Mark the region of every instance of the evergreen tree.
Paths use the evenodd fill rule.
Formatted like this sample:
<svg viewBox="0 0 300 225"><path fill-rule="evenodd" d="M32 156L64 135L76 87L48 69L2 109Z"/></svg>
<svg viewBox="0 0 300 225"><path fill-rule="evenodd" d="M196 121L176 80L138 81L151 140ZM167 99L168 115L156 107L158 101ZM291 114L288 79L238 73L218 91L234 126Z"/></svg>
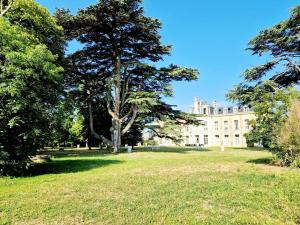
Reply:
<svg viewBox="0 0 300 225"><path fill-rule="evenodd" d="M103 0L85 9L80 10L76 16L72 16L67 10L59 10L56 15L61 24L65 29L66 36L69 40L76 39L84 46L74 54L81 59L76 63L77 71L99 82L101 79L102 85L105 85L106 91L102 93L96 92L91 88L87 89L90 120L90 129L93 136L114 147L114 153L119 150L121 143L121 137L129 131L139 115L147 113L151 115L153 106L161 104L161 100L162 96L172 96L172 91L170 85L172 81L184 81L196 80L198 72L194 69L184 68L174 65L163 68L158 68L151 64L163 60L163 56L170 54L171 47L161 43L161 38L159 34L161 23L156 19L146 17L140 0ZM95 131L93 121L94 118L92 104L92 100L95 95L101 95L105 101L107 110L112 119L111 138L100 135Z"/></svg>
<svg viewBox="0 0 300 225"><path fill-rule="evenodd" d="M300 54L299 36L300 32L300 5L293 9L289 18L268 29L262 31L254 38L250 41L248 49L255 55L268 55L271 59L264 64L246 70L243 75L244 81L235 87L227 96L231 101L237 101L241 104L248 105L253 108L257 118L252 124L253 129L247 136L248 141L254 143L261 143L266 147L272 149L276 148L277 143L276 139L279 128L286 119L288 110L292 100L297 94L293 89L294 85L298 84L300 80L299 58Z"/></svg>

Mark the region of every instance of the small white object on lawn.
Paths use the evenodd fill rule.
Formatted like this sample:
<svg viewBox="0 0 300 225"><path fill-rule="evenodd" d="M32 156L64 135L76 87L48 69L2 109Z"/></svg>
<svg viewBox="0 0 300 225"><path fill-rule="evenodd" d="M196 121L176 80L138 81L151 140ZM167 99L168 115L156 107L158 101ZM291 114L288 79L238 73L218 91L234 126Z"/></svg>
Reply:
<svg viewBox="0 0 300 225"><path fill-rule="evenodd" d="M127 146L127 152L130 153L132 152L132 146Z"/></svg>
<svg viewBox="0 0 300 225"><path fill-rule="evenodd" d="M225 150L225 149L224 145L221 145L221 151L224 152Z"/></svg>

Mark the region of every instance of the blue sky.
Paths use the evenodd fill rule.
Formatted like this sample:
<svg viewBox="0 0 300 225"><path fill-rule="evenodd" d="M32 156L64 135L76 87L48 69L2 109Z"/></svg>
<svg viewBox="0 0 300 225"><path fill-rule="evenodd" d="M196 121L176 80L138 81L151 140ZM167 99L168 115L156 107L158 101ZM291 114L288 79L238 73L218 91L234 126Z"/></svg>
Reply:
<svg viewBox="0 0 300 225"><path fill-rule="evenodd" d="M174 84L174 98L167 100L168 103L176 105L183 110L187 110L192 104L195 96L208 101L216 100L225 105L225 95L233 86L241 81L241 75L246 68L257 65L265 60L256 56L252 56L251 52L245 51L248 42L263 29L267 28L287 18L289 14L290 9L299 4L299 0L197 0L187 0L183 1L175 0L144 0L145 11L148 16L155 17L161 20L163 24L163 29L161 30L162 40L164 44L171 44L173 47L172 55L166 59L161 65L173 63L183 66L196 68L201 72L198 81L188 83L182 82ZM38 0L38 2L53 12L55 8L69 8L74 14L80 8L87 6L96 2L96 0Z"/></svg>

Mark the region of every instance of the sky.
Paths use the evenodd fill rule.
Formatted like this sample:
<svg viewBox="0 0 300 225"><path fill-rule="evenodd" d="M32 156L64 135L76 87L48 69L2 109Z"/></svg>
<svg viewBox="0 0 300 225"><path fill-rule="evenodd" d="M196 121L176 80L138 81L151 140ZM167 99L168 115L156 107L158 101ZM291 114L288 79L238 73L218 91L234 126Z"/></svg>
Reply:
<svg viewBox="0 0 300 225"><path fill-rule="evenodd" d="M163 23L163 27L160 32L162 36L162 42L173 46L171 56L166 57L159 65L165 66L171 63L187 67L191 67L199 70L200 73L198 81L188 82L177 82L173 84L174 90L174 97L166 99L167 103L177 105L179 109L186 111L192 106L194 97L211 102L216 99L221 105L229 104L226 100L225 95L235 85L242 81L242 73L248 68L265 62L266 57L253 56L250 51L246 51L248 42L262 30L270 27L287 18L291 9L299 4L299 0L187 0L183 1L175 0L144 0L145 15L157 18ZM55 8L69 8L74 15L79 8L83 8L96 2L98 0L36 0L41 4L50 10L50 12L54 12ZM75 50L76 46L70 46L70 51Z"/></svg>

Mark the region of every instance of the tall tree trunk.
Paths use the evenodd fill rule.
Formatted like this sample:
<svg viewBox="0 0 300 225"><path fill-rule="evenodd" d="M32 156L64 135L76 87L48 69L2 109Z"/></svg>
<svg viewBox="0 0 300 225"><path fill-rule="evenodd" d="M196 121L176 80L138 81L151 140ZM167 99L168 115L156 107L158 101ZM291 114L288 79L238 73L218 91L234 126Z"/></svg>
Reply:
<svg viewBox="0 0 300 225"><path fill-rule="evenodd" d="M121 143L121 126L122 126L121 122L117 121L113 119L113 127L112 131L113 141L113 151L114 153L118 153L120 151Z"/></svg>
<svg viewBox="0 0 300 225"><path fill-rule="evenodd" d="M89 116L90 122L90 128L92 136L99 140L100 140L104 141L102 142L109 146L112 146L112 142L108 139L102 135L97 134L94 129L93 117L92 110L92 94L90 89L88 86L87 90L87 94L88 98L87 96Z"/></svg>
<svg viewBox="0 0 300 225"><path fill-rule="evenodd" d="M117 154L120 150L121 144L121 130L122 124L120 116L121 110L121 88L122 90L121 84L122 86L121 77L121 61L119 56L117 56L115 60L114 77L114 98L113 105L114 103L114 108L113 113L110 109L112 116L112 121L113 127L112 131L113 141L113 152Z"/></svg>

